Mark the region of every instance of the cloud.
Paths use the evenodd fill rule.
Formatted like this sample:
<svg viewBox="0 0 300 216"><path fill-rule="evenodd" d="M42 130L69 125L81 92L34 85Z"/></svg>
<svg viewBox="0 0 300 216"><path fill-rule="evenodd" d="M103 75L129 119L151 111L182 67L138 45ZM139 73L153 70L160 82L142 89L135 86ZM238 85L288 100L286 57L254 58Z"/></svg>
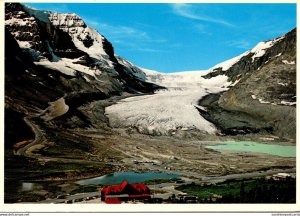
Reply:
<svg viewBox="0 0 300 216"><path fill-rule="evenodd" d="M191 19L195 20L199 20L201 21L214 23L222 25L229 27L235 27L233 24L223 19L217 18L216 18L202 14L201 14L194 9L196 8L192 6L192 5L180 3L176 3L178 4L172 4L171 6L173 10L174 13L180 16Z"/></svg>
<svg viewBox="0 0 300 216"><path fill-rule="evenodd" d="M96 29L101 32L101 34L105 33L106 34L113 37L120 38L126 37L134 35L135 36L148 37L146 32L143 32L133 28L125 26L113 25L101 22L100 22L97 20L92 19L84 17L83 16L83 20L87 23L86 24Z"/></svg>
<svg viewBox="0 0 300 216"><path fill-rule="evenodd" d="M201 24L196 24L195 26L194 24L194 29L198 30L196 31L202 34L211 35L213 34L207 30L206 26L205 26Z"/></svg>
<svg viewBox="0 0 300 216"><path fill-rule="evenodd" d="M110 41L120 49L134 50L136 51L152 53L159 52L164 52L164 50L157 49L153 48L157 45L165 44L167 41L166 39L158 38L154 37L147 32L140 29L123 25L114 25L106 23L100 22L97 20L85 17L83 19L87 24L96 29L102 34Z"/></svg>
<svg viewBox="0 0 300 216"><path fill-rule="evenodd" d="M111 36L109 37L118 38L127 38L127 37L144 40L149 40L151 39L147 32L141 30L126 26L115 25L105 24L100 24L99 28L100 28L101 31L105 32Z"/></svg>
<svg viewBox="0 0 300 216"><path fill-rule="evenodd" d="M228 41L226 43L227 46L232 47L243 49L248 49L252 48L249 46L251 45L250 42L243 39L242 40Z"/></svg>
<svg viewBox="0 0 300 216"><path fill-rule="evenodd" d="M166 50L162 50L149 48L135 48L135 50L144 52L157 53L168 52Z"/></svg>
<svg viewBox="0 0 300 216"><path fill-rule="evenodd" d="M83 17L83 19L86 23L92 27L97 29L101 34L103 34L108 37L108 39L114 40L118 40L127 38L129 40L133 40L152 43L166 43L167 41L166 39L156 38L155 38L148 33L148 32L141 30L137 28L121 25L114 25L106 23L100 22L96 20L85 17Z"/></svg>
<svg viewBox="0 0 300 216"><path fill-rule="evenodd" d="M138 43L128 41L118 40L113 42L115 43L113 44L118 44L118 48L121 50L125 50L125 48L128 52L128 50L142 52L153 53L157 53L168 52L168 50L159 49L153 48L153 46L150 47L150 46L146 44L147 45L142 45Z"/></svg>

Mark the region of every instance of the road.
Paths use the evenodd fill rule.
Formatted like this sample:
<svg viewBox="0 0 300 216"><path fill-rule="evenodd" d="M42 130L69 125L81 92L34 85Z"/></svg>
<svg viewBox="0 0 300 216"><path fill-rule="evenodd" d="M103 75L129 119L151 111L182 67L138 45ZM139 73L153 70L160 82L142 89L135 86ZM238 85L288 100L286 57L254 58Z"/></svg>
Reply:
<svg viewBox="0 0 300 216"><path fill-rule="evenodd" d="M25 123L29 126L34 133L35 135L35 137L33 141L25 146L17 150L16 153L17 155L21 155L26 156L26 151L33 146L39 144L41 142L43 134L42 133L38 126L32 123L29 119L33 118L31 117L27 116L29 117L24 117L24 119Z"/></svg>
<svg viewBox="0 0 300 216"><path fill-rule="evenodd" d="M72 195L67 196L64 198L49 199L38 202L39 203L45 203L43 204L50 203L71 203L78 202L89 199L100 199L100 193L99 191L97 192L83 193Z"/></svg>

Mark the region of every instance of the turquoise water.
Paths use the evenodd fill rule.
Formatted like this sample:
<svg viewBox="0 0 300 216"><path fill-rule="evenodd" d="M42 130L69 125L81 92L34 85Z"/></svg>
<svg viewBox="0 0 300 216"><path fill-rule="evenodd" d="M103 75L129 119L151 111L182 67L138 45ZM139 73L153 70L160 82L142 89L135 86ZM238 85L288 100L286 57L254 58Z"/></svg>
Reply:
<svg viewBox="0 0 300 216"><path fill-rule="evenodd" d="M97 185L101 184L102 185L113 185L120 184L124 181L126 180L130 183L137 183L159 178L174 178L179 176L175 174L158 173L150 172L139 173L133 172L118 172L112 174L106 175L99 177L88 179L78 181L75 183L82 185L89 185L93 184Z"/></svg>
<svg viewBox="0 0 300 216"><path fill-rule="evenodd" d="M208 146L206 147L208 148L216 150L227 150L234 151L249 152L262 153L280 156L285 157L296 157L296 146L286 145L280 145L264 144L255 142L247 141L236 141L238 142L232 141L227 141L216 145Z"/></svg>

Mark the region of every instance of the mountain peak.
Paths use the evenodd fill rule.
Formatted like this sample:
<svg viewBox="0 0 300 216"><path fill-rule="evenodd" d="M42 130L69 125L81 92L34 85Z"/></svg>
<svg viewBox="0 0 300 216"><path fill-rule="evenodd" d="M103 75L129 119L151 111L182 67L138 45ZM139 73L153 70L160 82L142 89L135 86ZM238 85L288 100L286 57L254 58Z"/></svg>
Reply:
<svg viewBox="0 0 300 216"><path fill-rule="evenodd" d="M67 28L74 27L81 27L85 28L86 26L85 22L76 14L74 13L58 13L54 12L49 14L49 19L51 23L55 26L59 26L60 28L65 27L69 27Z"/></svg>
<svg viewBox="0 0 300 216"><path fill-rule="evenodd" d="M12 35L17 42L23 53L25 53L35 65L48 71L55 71L79 82L83 89L95 91L115 92L119 92L124 90L132 92L144 92L152 91L153 84L144 84L145 78L143 72L135 66L131 64L125 64L126 60L120 57L116 58L112 44L96 30L86 25L82 18L74 13L59 13L34 9L18 3L6 4L5 13L5 24L6 28ZM136 91L135 88L141 88Z"/></svg>

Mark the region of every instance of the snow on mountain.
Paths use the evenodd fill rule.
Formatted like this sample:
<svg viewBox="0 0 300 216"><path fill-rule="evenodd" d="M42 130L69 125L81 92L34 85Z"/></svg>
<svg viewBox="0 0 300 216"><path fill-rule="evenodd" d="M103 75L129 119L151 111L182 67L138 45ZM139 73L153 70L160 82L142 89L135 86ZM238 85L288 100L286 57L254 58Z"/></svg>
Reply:
<svg viewBox="0 0 300 216"><path fill-rule="evenodd" d="M24 5L24 10L31 16L36 18L41 21L47 23L49 23L49 14L50 12L48 11L38 10L31 7L25 6Z"/></svg>
<svg viewBox="0 0 300 216"><path fill-rule="evenodd" d="M77 14L62 14L49 11L45 11L39 10L22 5L18 7L19 11L12 11L9 16L6 17L5 24L7 26L11 26L10 30L15 37L20 47L30 53L36 65L40 65L52 69L56 70L71 76L75 76L76 71L94 76L97 79L96 75L102 74L102 70L112 73L117 73L114 69L114 64L110 58L109 54L105 51L104 47L105 39L102 35L92 28L86 25L82 19ZM59 57L54 53L62 50L62 48L58 49L54 47L53 42L57 36L51 36L48 40L44 38L39 22L47 24L50 34L56 30L54 29L59 29L69 35L76 49L80 51L82 56L87 54L94 62L94 67L92 67L78 63L78 58L68 57ZM74 52L74 50L65 48L64 52ZM44 53L49 53L52 58L47 57ZM62 38L59 40L66 40L69 38ZM30 32L30 28L32 28L33 32ZM69 44L71 42L65 41ZM26 36L27 33L30 37Z"/></svg>
<svg viewBox="0 0 300 216"><path fill-rule="evenodd" d="M22 52L27 56L29 61L38 66L39 71L45 71L45 73L58 73L69 81L63 83L78 82L85 87L80 91L102 91L108 94L119 92L144 92L142 93L151 92L160 87L145 82L145 76L144 72L134 65L121 57L115 55L113 45L103 36L94 29L86 25L84 21L79 16L75 14L58 13L49 11L43 11L27 7L19 3L7 3L5 9L5 28L13 37L17 41ZM76 87L76 90L81 88Z"/></svg>
<svg viewBox="0 0 300 216"><path fill-rule="evenodd" d="M218 64L209 69L209 71L213 71L213 70L218 68L222 68L222 71L226 71L239 61L242 57L246 56L252 51L248 51L246 52L245 52L240 55L225 61Z"/></svg>
<svg viewBox="0 0 300 216"><path fill-rule="evenodd" d="M130 69L130 71L126 71L132 74L138 79L144 81L146 81L146 75L144 71L140 68L134 65L134 64L127 60L117 55L115 55L116 59L118 60L119 64L123 65L124 67Z"/></svg>
<svg viewBox="0 0 300 216"><path fill-rule="evenodd" d="M66 58L62 58L57 61L53 62L51 62L49 61L44 59L39 61L40 62L35 62L36 65L40 65L45 67L46 68L52 69L58 71L65 74L69 76L76 76L76 72L78 71L92 76L96 79L98 78L94 75L98 75L101 74L101 71L93 69L89 67L75 63L78 59L73 60L71 59Z"/></svg>
<svg viewBox="0 0 300 216"><path fill-rule="evenodd" d="M222 68L222 71L226 71L239 61L244 57L250 54L252 54L252 62L257 58L261 57L265 54L266 50L270 48L276 44L278 42L284 38L284 36L283 36L275 39L263 42L259 42L255 47L241 54L240 55L225 61L218 64L209 69L210 73L211 72L218 68Z"/></svg>
<svg viewBox="0 0 300 216"><path fill-rule="evenodd" d="M145 72L146 76L146 81L162 86L169 88L167 89L174 88L178 88L196 86L201 86L204 81L205 83L205 79L201 77L205 75L210 72L205 70L201 71L187 71L183 72L167 73L160 73L158 72L145 69L141 69Z"/></svg>
<svg viewBox="0 0 300 216"><path fill-rule="evenodd" d="M101 62L103 67L108 68L114 68L113 62L109 58L108 54L105 51L103 45L104 37L94 29L86 25L82 19L78 15L74 13L70 14L65 14L55 13L49 12L49 19L53 26L57 27L70 35L73 42L76 47L80 50L86 53L91 57ZM95 73L101 74L100 70L95 69ZM88 70L90 75L95 75L90 73L92 70ZM85 73L87 70L79 70ZM115 72L114 69L110 71Z"/></svg>
<svg viewBox="0 0 300 216"><path fill-rule="evenodd" d="M22 16L20 16L24 13L23 11L19 11L19 13L14 17L11 18L13 19L6 20L5 23L7 25L12 25L16 24L20 26L31 26L35 19L32 17L26 18L22 18Z"/></svg>
<svg viewBox="0 0 300 216"><path fill-rule="evenodd" d="M94 29L86 25L82 19L78 15L74 14L65 14L53 13L49 12L49 19L52 24L53 25L68 33L71 36L72 40L77 48L87 53L92 57L99 60L108 54L103 50L103 43L104 37ZM113 66L110 60L110 67ZM90 42L90 44L87 43Z"/></svg>
<svg viewBox="0 0 300 216"><path fill-rule="evenodd" d="M256 45L250 52L255 54L252 57L252 62L256 59L254 58L258 58L264 55L266 51L266 49L268 49L270 48L274 45L279 41L283 39L285 37L283 36L278 38L277 38L273 40L270 40L265 42L261 42Z"/></svg>

